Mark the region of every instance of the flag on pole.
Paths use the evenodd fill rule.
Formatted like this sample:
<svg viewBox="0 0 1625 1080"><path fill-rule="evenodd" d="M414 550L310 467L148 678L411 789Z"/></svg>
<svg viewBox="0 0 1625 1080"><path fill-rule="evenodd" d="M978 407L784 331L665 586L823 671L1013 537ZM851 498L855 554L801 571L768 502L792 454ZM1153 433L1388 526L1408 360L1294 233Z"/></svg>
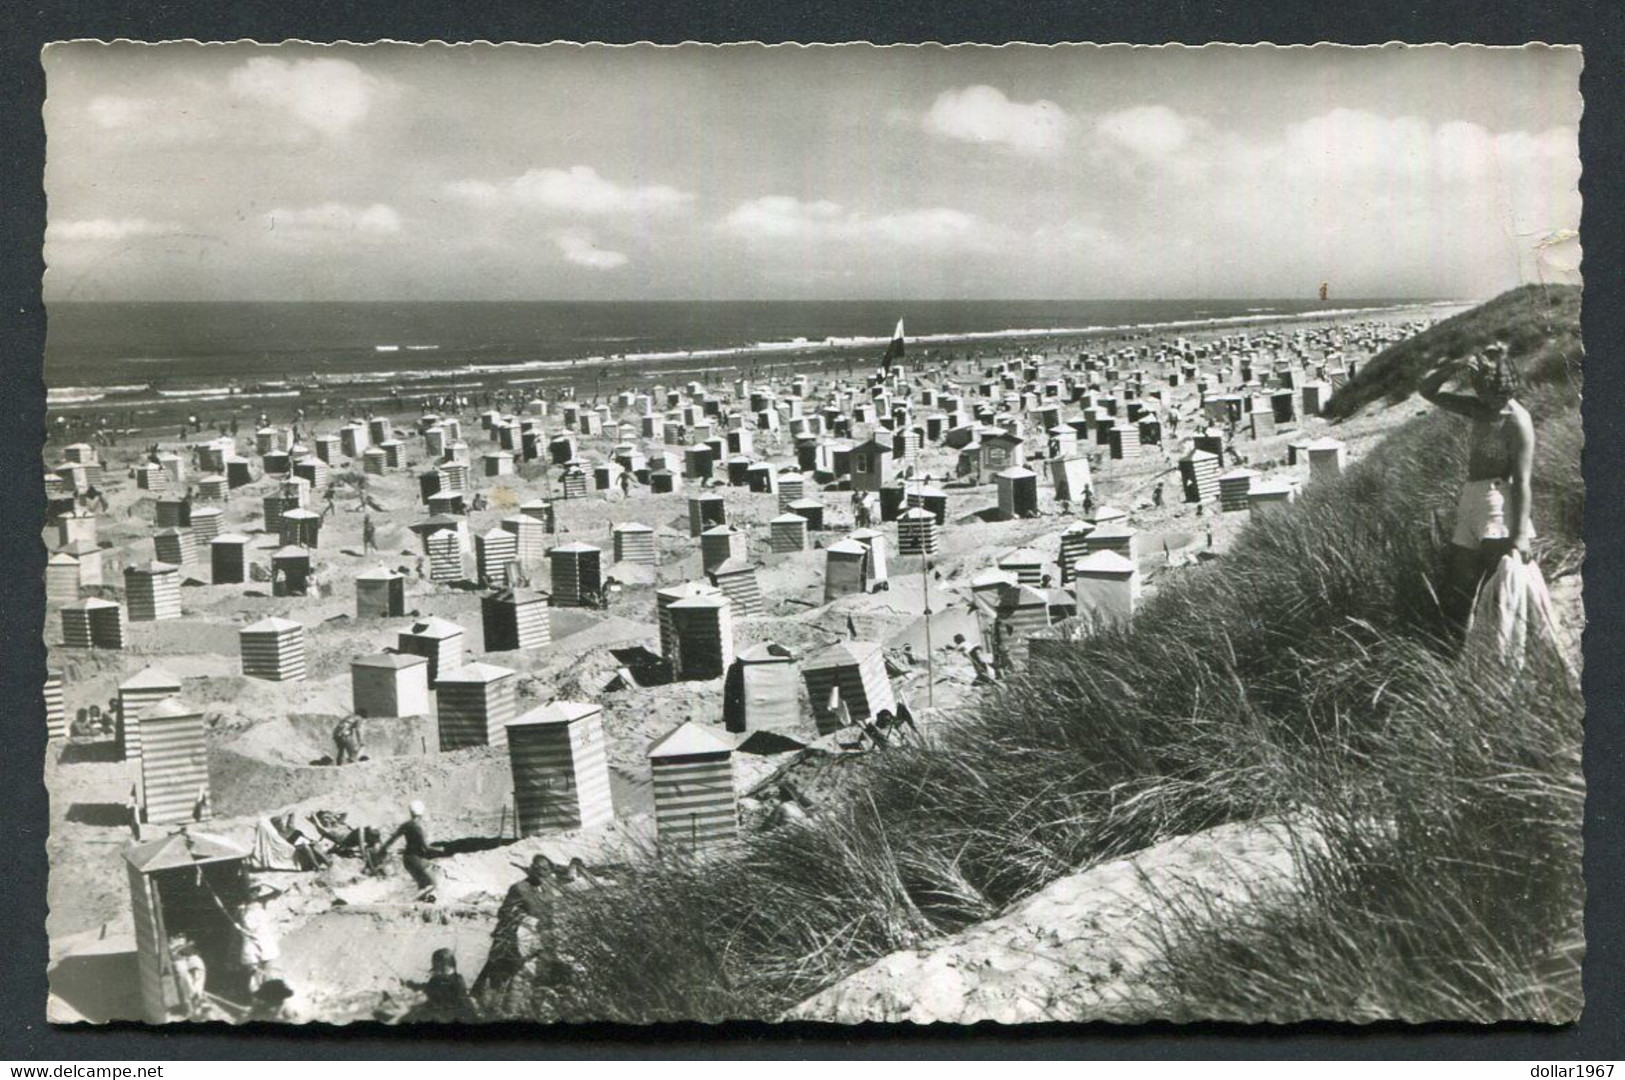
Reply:
<svg viewBox="0 0 1625 1080"><path fill-rule="evenodd" d="M900 318L897 324L892 338L882 358L881 363L883 370L889 370L893 361L904 356L904 321Z"/></svg>

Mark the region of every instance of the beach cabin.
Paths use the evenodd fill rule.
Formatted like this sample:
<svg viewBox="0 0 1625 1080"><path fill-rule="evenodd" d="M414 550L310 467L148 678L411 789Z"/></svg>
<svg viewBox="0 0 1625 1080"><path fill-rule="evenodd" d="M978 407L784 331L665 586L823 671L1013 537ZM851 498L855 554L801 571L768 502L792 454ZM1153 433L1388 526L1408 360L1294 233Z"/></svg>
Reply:
<svg viewBox="0 0 1625 1080"><path fill-rule="evenodd" d="M848 724L871 719L881 710L895 711L896 701L886 670L882 646L877 642L845 641L833 645L803 663L802 675L807 687L814 717L820 735L828 734Z"/></svg>
<svg viewBox="0 0 1625 1080"><path fill-rule="evenodd" d="M1141 437L1138 425L1130 423L1118 423L1111 428L1109 435L1110 457L1115 460L1132 460L1139 457L1141 449Z"/></svg>
<svg viewBox="0 0 1625 1080"><path fill-rule="evenodd" d="M136 760L142 755L140 716L146 708L158 702L181 694L181 682L179 678L157 667L147 666L119 685L116 691L117 711L115 717L115 748L119 760Z"/></svg>
<svg viewBox="0 0 1625 1080"><path fill-rule="evenodd" d="M1132 560L1136 558L1136 530L1119 520L1115 520L1102 524L1097 524L1096 528L1090 532L1085 542L1086 554L1091 554L1104 550L1114 551L1125 558Z"/></svg>
<svg viewBox="0 0 1625 1080"><path fill-rule="evenodd" d="M1248 496L1250 515L1255 516L1289 507L1295 501L1296 489L1290 482L1261 480L1253 484Z"/></svg>
<svg viewBox="0 0 1625 1080"><path fill-rule="evenodd" d="M774 517L769 521L770 538L770 550L775 554L787 554L805 551L808 546L808 519L796 513L786 513Z"/></svg>
<svg viewBox="0 0 1625 1080"><path fill-rule="evenodd" d="M1141 591L1140 577L1136 564L1115 551L1099 550L1078 560L1073 567L1074 588L1078 617L1094 625L1109 623L1127 623L1132 619Z"/></svg>
<svg viewBox="0 0 1625 1080"><path fill-rule="evenodd" d="M824 506L821 501L809 498L795 500L787 506L789 512L803 517L809 530L822 530L824 526Z"/></svg>
<svg viewBox="0 0 1625 1080"><path fill-rule="evenodd" d="M1252 484L1261 475L1258 471L1246 468L1238 468L1222 475L1218 478L1220 507L1223 512L1247 511L1249 507L1248 497Z"/></svg>
<svg viewBox="0 0 1625 1080"><path fill-rule="evenodd" d="M58 552L48 558L45 573L45 595L48 603L63 604L76 601L82 597L81 565L77 558L65 552Z"/></svg>
<svg viewBox="0 0 1625 1080"><path fill-rule="evenodd" d="M758 617L766 615L766 607L754 566L744 559L729 559L706 573L710 581L731 601L733 613L741 617Z"/></svg>
<svg viewBox="0 0 1625 1080"><path fill-rule="evenodd" d="M465 633L461 625L438 617L428 617L414 622L408 629L397 632L397 652L425 657L428 662L427 678L430 688L436 687L439 673L450 671L463 666Z"/></svg>
<svg viewBox="0 0 1625 1080"><path fill-rule="evenodd" d="M308 481L314 490L325 490L328 484L330 476L330 468L324 460L316 456L310 456L297 460L293 466L293 474Z"/></svg>
<svg viewBox="0 0 1625 1080"><path fill-rule="evenodd" d="M689 534L691 538L700 537L706 530L726 524L726 513L725 502L721 494L693 494L688 498L689 524Z"/></svg>
<svg viewBox="0 0 1625 1080"><path fill-rule="evenodd" d="M999 589L994 605L994 644L996 665L1001 667L1025 663L1027 656L1027 641L1033 635L1047 629L1050 624L1050 606L1048 597L1044 591L1026 584L1018 584Z"/></svg>
<svg viewBox="0 0 1625 1080"><path fill-rule="evenodd" d="M680 493L682 489L682 480L681 476L667 469L662 468L652 470L649 475L649 486L652 494L671 494Z"/></svg>
<svg viewBox="0 0 1625 1080"><path fill-rule="evenodd" d="M1023 466L1015 466L996 473L995 478L998 494L998 519L1006 521L1035 516L1038 512L1038 495L1037 474Z"/></svg>
<svg viewBox="0 0 1625 1080"><path fill-rule="evenodd" d="M205 720L202 710L185 705L172 695L146 707L140 712L140 762L139 807L140 821L147 826L190 824L208 820L212 815Z"/></svg>
<svg viewBox="0 0 1625 1080"><path fill-rule="evenodd" d="M95 548L98 538L98 519L93 512L77 508L57 518L58 545L65 548L77 544L85 544Z"/></svg>
<svg viewBox="0 0 1625 1080"><path fill-rule="evenodd" d="M792 470L780 472L777 477L778 509L782 511L787 510L791 504L804 499L806 495L806 478L801 473Z"/></svg>
<svg viewBox="0 0 1625 1080"><path fill-rule="evenodd" d="M216 504L226 502L229 497L230 483L227 477L221 474L207 474L199 478L195 501L199 503L209 503ZM195 506L192 512L194 528L201 509Z"/></svg>
<svg viewBox="0 0 1625 1080"><path fill-rule="evenodd" d="M1194 449L1179 461L1180 476L1184 502L1189 503L1207 502L1219 497L1220 458L1216 455L1199 449Z"/></svg>
<svg viewBox="0 0 1625 1080"><path fill-rule="evenodd" d="M557 701L522 714L506 726L519 831L526 836L605 825L614 820L606 742L602 725L602 708L596 704Z"/></svg>
<svg viewBox="0 0 1625 1080"><path fill-rule="evenodd" d="M893 482L896 472L892 447L872 438L850 449L850 481L852 490L876 492Z"/></svg>
<svg viewBox="0 0 1625 1080"><path fill-rule="evenodd" d="M463 580L463 548L458 531L447 526L422 534L429 567L429 581L437 583L453 583Z"/></svg>
<svg viewBox="0 0 1625 1080"><path fill-rule="evenodd" d="M551 622L548 610L547 598L538 593L519 589L504 589L481 597L481 611L485 652L513 651L544 647L551 643Z"/></svg>
<svg viewBox="0 0 1625 1080"><path fill-rule="evenodd" d="M859 528L850 533L847 539L860 543L868 550L868 558L864 561L865 591L883 591L889 589L886 539L884 534L876 530L867 528Z"/></svg>
<svg viewBox="0 0 1625 1080"><path fill-rule="evenodd" d="M785 647L772 643L754 645L737 655L727 672L724 684L723 719L727 731L738 733L766 730L789 734L796 732L801 724L798 681L794 654Z"/></svg>
<svg viewBox="0 0 1625 1080"><path fill-rule="evenodd" d="M855 540L848 538L829 545L825 550L826 560L824 598L826 603L844 596L866 593L869 576L867 565L870 556L869 547Z"/></svg>
<svg viewBox="0 0 1625 1080"><path fill-rule="evenodd" d="M697 851L728 844L737 838L739 827L732 758L734 743L729 737L689 720L650 745L648 753L652 779L657 839L662 846Z"/></svg>
<svg viewBox="0 0 1625 1080"><path fill-rule="evenodd" d="M190 526L191 499L183 495L162 497L156 501L154 523L158 528L185 527Z"/></svg>
<svg viewBox="0 0 1625 1080"><path fill-rule="evenodd" d="M574 542L553 548L548 553L552 594L551 603L556 606L593 606L602 592L601 548L579 542Z"/></svg>
<svg viewBox="0 0 1625 1080"><path fill-rule="evenodd" d="M439 680L434 683L440 732L440 750L461 750L482 745L507 745L507 727L518 714L518 671L493 664L472 663L462 667L441 667Z"/></svg>
<svg viewBox="0 0 1625 1080"><path fill-rule="evenodd" d="M247 580L247 550L252 538L245 535L234 533L227 533L213 539L210 544L211 582L216 585L225 584L244 584Z"/></svg>
<svg viewBox="0 0 1625 1080"><path fill-rule="evenodd" d="M381 567L362 572L355 577L356 599L356 614L358 618L398 617L405 614L405 577L390 569Z"/></svg>
<svg viewBox="0 0 1625 1080"><path fill-rule="evenodd" d="M1089 536L1097 526L1090 522L1079 521L1071 523L1062 533L1059 542L1059 553L1057 561L1060 572L1060 584L1064 586L1070 584L1073 578L1073 566L1077 560L1087 554Z"/></svg>
<svg viewBox="0 0 1625 1080"><path fill-rule="evenodd" d="M535 566L545 559L547 546L546 537L547 531L543 521L521 513L504 517L501 522L501 528L514 536L516 557L521 566Z"/></svg>
<svg viewBox="0 0 1625 1080"><path fill-rule="evenodd" d="M269 617L239 629L239 644L243 676L271 681L298 681L306 678L307 665L305 629L301 623L275 617Z"/></svg>
<svg viewBox="0 0 1625 1080"><path fill-rule="evenodd" d="M1084 493L1092 484L1090 461L1084 457L1053 458L1047 463L1056 501L1066 503L1081 501Z"/></svg>
<svg viewBox="0 0 1625 1080"><path fill-rule="evenodd" d="M1011 550L998 558L996 564L999 569L1014 576L1019 584L1036 587L1041 586L1047 559L1038 550L1028 547L1022 547Z"/></svg>
<svg viewBox="0 0 1625 1080"><path fill-rule="evenodd" d="M545 532L552 535L556 530L555 511L551 502L540 499L533 499L520 504L519 509L520 514L534 519L541 522Z"/></svg>
<svg viewBox="0 0 1625 1080"><path fill-rule="evenodd" d="M924 485L910 485L907 489L905 501L908 507L925 509L933 514L940 529L945 527L948 502L947 493L940 488Z"/></svg>
<svg viewBox="0 0 1625 1080"><path fill-rule="evenodd" d="M229 907L246 897L251 883L246 871L249 852L228 839L189 828L163 837L129 845L122 851L130 892L137 975L144 1022L155 1025L189 1018L191 1008L171 950L173 942L184 935L205 963L205 992L246 1007L240 976L241 934L216 899Z"/></svg>
<svg viewBox="0 0 1625 1080"><path fill-rule="evenodd" d="M351 663L352 711L362 717L411 717L428 715L429 711L428 661L424 657L398 653L376 653L355 658Z"/></svg>
<svg viewBox="0 0 1625 1080"><path fill-rule="evenodd" d="M124 578L128 617L131 622L156 621L181 618L179 566L156 561L125 567Z"/></svg>
<svg viewBox="0 0 1625 1080"><path fill-rule="evenodd" d="M747 559L749 554L748 533L725 525L720 525L705 530L700 537L702 571L708 574L726 562Z"/></svg>
<svg viewBox="0 0 1625 1080"><path fill-rule="evenodd" d="M68 734L63 698L63 682L62 673L55 669L47 669L43 689L48 743L59 743L65 740Z"/></svg>
<svg viewBox="0 0 1625 1080"><path fill-rule="evenodd" d="M88 598L66 604L60 610L63 644L66 648L122 650L124 646L124 621L123 610L117 602L99 598Z"/></svg>
<svg viewBox="0 0 1625 1080"><path fill-rule="evenodd" d="M612 552L614 562L653 566L657 563L656 533L652 527L636 522L617 524L612 530Z"/></svg>
<svg viewBox="0 0 1625 1080"><path fill-rule="evenodd" d="M479 582L485 586L504 587L510 583L510 567L518 562L518 545L516 535L499 526L475 537L476 572Z"/></svg>
<svg viewBox="0 0 1625 1080"><path fill-rule="evenodd" d="M1346 456L1346 444L1333 438L1325 437L1311 441L1306 447L1311 479L1326 479L1335 477L1342 472Z"/></svg>
<svg viewBox="0 0 1625 1080"><path fill-rule="evenodd" d="M310 552L306 548L290 546L275 550L270 557L272 594L281 597L308 596L313 568Z"/></svg>
<svg viewBox="0 0 1625 1080"><path fill-rule="evenodd" d="M712 586L717 591L703 595L692 595L670 602L664 609L664 615L670 621L672 654L667 654L675 681L703 680L721 677L733 652L732 604L728 597Z"/></svg>

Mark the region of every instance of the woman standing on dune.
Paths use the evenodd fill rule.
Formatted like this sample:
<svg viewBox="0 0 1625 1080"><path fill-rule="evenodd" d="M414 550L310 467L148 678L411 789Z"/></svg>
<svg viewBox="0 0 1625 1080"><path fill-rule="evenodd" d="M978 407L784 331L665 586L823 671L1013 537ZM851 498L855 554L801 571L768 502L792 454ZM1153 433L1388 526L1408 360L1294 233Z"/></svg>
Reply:
<svg viewBox="0 0 1625 1080"><path fill-rule="evenodd" d="M1421 380L1418 389L1423 397L1440 408L1472 420L1467 476L1459 500L1451 547L1448 603L1464 615L1481 580L1494 569L1503 555L1514 552L1527 563L1534 534L1530 488L1535 442L1532 420L1527 409L1515 399L1521 381L1502 344L1494 342L1481 355L1442 363Z"/></svg>

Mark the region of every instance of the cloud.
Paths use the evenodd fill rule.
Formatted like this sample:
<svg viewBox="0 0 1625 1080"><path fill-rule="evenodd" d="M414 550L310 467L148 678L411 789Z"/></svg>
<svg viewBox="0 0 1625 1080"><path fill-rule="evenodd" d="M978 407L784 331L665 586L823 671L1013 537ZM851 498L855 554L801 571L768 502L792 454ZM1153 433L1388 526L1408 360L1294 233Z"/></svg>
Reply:
<svg viewBox="0 0 1625 1080"><path fill-rule="evenodd" d="M1105 114L1095 120L1095 133L1109 143L1147 157L1162 158L1180 151L1190 140L1194 123L1169 108L1161 104L1137 106Z"/></svg>
<svg viewBox="0 0 1625 1080"><path fill-rule="evenodd" d="M52 223L47 227L46 236L50 240L81 242L115 242L137 237L174 235L182 230L174 223L158 222L143 218L112 219L100 218Z"/></svg>
<svg viewBox="0 0 1625 1080"><path fill-rule="evenodd" d="M388 205L378 203L365 207L329 202L320 205L296 210L274 209L264 215L266 236L275 243L292 244L344 240L355 240L377 243L402 233L402 221L397 211Z"/></svg>
<svg viewBox="0 0 1625 1080"><path fill-rule="evenodd" d="M448 194L465 201L487 205L508 204L566 214L594 217L639 216L680 210L695 200L692 194L663 184L625 185L603 177L589 165L576 165L568 168L534 168L509 181L497 183L476 179L458 180L447 185Z"/></svg>
<svg viewBox="0 0 1625 1080"><path fill-rule="evenodd" d="M257 57L234 69L227 79L228 90L235 96L273 108L328 137L342 137L367 117L384 84L348 60L325 58L289 61L270 57Z"/></svg>
<svg viewBox="0 0 1625 1080"><path fill-rule="evenodd" d="M1039 156L1054 154L1064 146L1073 122L1057 103L1046 100L1023 103L1010 101L998 88L986 85L974 85L963 89L943 91L920 121L924 130L943 137L997 147L1024 154Z"/></svg>
<svg viewBox="0 0 1625 1080"><path fill-rule="evenodd" d="M722 220L722 229L753 243L792 241L808 244L832 242L843 244L882 244L898 247L948 249L984 247L988 240L988 227L975 216L950 208L921 208L885 214L870 214L846 209L828 200L804 201L791 196L765 196L742 203Z"/></svg>
<svg viewBox="0 0 1625 1080"><path fill-rule="evenodd" d="M580 230L569 230L556 234L554 241L568 262L595 270L612 270L625 265L629 258L623 253L601 248L596 245L590 233Z"/></svg>

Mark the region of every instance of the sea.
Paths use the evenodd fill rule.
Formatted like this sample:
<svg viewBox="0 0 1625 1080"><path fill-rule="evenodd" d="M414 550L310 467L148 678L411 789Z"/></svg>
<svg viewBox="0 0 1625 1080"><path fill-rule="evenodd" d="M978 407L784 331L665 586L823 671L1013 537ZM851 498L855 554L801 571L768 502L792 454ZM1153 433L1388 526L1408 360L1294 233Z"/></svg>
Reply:
<svg viewBox="0 0 1625 1080"><path fill-rule="evenodd" d="M1310 299L1090 301L578 302L165 303L62 302L49 305L44 372L50 408L71 410L196 403L199 408L253 407L329 393L355 401L507 386L572 382L580 392L657 380L756 377L852 362L884 348L899 317L905 320L908 355L990 353L1023 341L1167 332L1207 325L1350 314L1427 302L1369 299L1332 304Z"/></svg>

